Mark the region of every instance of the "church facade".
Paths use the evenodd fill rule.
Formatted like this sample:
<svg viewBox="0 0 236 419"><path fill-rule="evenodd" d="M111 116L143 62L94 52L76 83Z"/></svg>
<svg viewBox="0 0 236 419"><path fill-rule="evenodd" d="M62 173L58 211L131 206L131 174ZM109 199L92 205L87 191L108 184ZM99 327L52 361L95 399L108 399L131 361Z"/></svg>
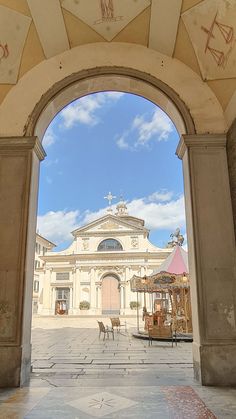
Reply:
<svg viewBox="0 0 236 419"><path fill-rule="evenodd" d="M145 227L144 220L128 215L125 203L117 204L117 210L114 215L111 210L104 216L72 232L73 240L71 245L65 250L58 252L48 252L40 257L44 266L38 270L42 290L38 305L38 314L45 315L60 315L64 314L75 315L109 315L130 314L134 313L133 309L137 303L137 295L130 290L130 279L135 275L148 275L162 263L171 252L168 248L162 249L155 246L149 241L149 230ZM143 305L142 295L138 303L141 309ZM152 300L146 303L151 308Z"/></svg>

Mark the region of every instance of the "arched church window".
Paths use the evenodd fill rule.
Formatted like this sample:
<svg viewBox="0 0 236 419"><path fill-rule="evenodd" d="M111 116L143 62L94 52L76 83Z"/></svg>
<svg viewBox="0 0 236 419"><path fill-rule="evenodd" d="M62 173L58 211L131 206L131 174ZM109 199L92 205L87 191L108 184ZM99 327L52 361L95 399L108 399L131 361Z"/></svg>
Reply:
<svg viewBox="0 0 236 419"><path fill-rule="evenodd" d="M99 245L97 250L100 251L118 251L123 250L122 245L121 246L120 242L115 239L104 239Z"/></svg>

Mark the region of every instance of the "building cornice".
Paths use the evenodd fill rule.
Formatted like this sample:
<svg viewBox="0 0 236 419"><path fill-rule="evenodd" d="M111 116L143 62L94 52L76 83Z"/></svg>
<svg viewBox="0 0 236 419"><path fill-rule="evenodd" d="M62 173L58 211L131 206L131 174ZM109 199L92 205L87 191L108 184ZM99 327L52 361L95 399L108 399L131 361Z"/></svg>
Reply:
<svg viewBox="0 0 236 419"><path fill-rule="evenodd" d="M107 236L110 237L126 235L128 234L133 235L138 235L142 236L145 234L150 233L148 232L150 231L145 228L143 228L142 231L138 230L114 230L108 230L110 231L103 230L95 232L94 231L88 232L82 232L79 234L75 236L78 237L95 237L93 236L99 237L97 236L103 237Z"/></svg>
<svg viewBox="0 0 236 419"><path fill-rule="evenodd" d="M87 260L88 262L95 261L95 259L99 263L105 260L123 260L125 264L127 259L162 259L168 257L171 251L162 250L164 251L152 252L123 252L115 253L111 252L102 253L104 252L88 253L87 252L67 255L46 255L41 257L42 260L46 262L58 261L67 262L72 262L76 260L78 262L83 262Z"/></svg>

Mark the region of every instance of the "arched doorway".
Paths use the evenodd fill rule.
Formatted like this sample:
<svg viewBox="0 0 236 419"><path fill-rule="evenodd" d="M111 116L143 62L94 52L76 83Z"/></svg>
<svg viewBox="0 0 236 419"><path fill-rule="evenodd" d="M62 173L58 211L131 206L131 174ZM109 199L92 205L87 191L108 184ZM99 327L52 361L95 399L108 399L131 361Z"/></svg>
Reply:
<svg viewBox="0 0 236 419"><path fill-rule="evenodd" d="M120 314L120 294L119 279L116 275L112 274L108 274L103 277L102 282L102 314L109 315L116 315Z"/></svg>
<svg viewBox="0 0 236 419"><path fill-rule="evenodd" d="M71 100L93 92L112 90L135 93L153 101L169 114L183 138L177 150L178 155L183 161L187 223L189 242L194 334L194 359L195 375L204 384L235 384L235 378L232 374L232 365L235 349L235 303L233 299L235 282L235 242L226 153L226 143L225 132L227 127L223 111L211 89L193 72L178 61L143 47L120 43L102 44L77 47L39 65L25 75L6 97L1 107L0 125L2 129L1 148L3 180L1 184L1 197L4 204L0 210L1 229L3 240L1 250L3 264L5 321L7 325L1 333L1 352L2 386L16 386L22 384L28 379L30 371L30 347L31 305L39 163L45 156L40 141L48 125L56 113ZM16 237L13 244L11 237ZM226 280L227 286L222 287Z"/></svg>

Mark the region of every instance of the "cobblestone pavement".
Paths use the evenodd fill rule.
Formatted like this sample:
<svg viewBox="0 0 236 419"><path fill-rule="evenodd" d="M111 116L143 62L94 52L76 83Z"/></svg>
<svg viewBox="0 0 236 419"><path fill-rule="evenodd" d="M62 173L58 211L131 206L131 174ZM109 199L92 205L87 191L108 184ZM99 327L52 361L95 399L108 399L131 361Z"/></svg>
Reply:
<svg viewBox="0 0 236 419"><path fill-rule="evenodd" d="M200 419L207 418L236 418L236 389L226 389L202 387L193 380L191 343L182 342L172 348L169 342L154 342L150 347L147 341L133 338L132 334L135 324L135 319L127 318L128 331L115 332L114 339L99 339L96 318L34 318L32 336L33 347L32 354L32 375L30 386L20 389L11 389L0 392L0 418L38 418L42 419L61 418L85 419L94 417L147 419L152 418ZM103 319L105 324L109 324L109 319Z"/></svg>

